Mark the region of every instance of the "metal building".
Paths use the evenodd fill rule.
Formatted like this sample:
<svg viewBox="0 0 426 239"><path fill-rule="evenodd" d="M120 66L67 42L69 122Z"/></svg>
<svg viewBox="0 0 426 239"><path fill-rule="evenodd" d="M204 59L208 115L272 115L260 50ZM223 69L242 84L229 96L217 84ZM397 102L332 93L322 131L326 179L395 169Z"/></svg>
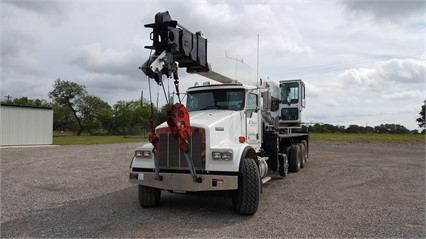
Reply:
<svg viewBox="0 0 426 239"><path fill-rule="evenodd" d="M0 145L4 146L7 145L29 145L52 144L53 130L53 109L49 108L36 107L18 106L4 105L2 104L0 108L1 124L0 132L1 131Z"/></svg>

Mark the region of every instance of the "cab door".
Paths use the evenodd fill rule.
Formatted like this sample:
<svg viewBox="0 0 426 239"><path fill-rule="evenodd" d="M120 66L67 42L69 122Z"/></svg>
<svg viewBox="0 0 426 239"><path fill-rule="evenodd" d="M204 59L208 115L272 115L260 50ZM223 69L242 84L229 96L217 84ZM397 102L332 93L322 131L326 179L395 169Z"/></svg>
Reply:
<svg viewBox="0 0 426 239"><path fill-rule="evenodd" d="M261 116L259 108L259 95L252 92L248 92L247 96L246 105L245 116L246 114L246 142L256 149L256 150L260 148L261 140L260 128L261 126Z"/></svg>
<svg viewBox="0 0 426 239"><path fill-rule="evenodd" d="M296 125L297 124L301 124L302 121L301 116L302 109L305 107L305 88L303 82L300 80L293 80L289 81L280 81L281 95L280 111L281 113L280 118L280 122L283 123Z"/></svg>

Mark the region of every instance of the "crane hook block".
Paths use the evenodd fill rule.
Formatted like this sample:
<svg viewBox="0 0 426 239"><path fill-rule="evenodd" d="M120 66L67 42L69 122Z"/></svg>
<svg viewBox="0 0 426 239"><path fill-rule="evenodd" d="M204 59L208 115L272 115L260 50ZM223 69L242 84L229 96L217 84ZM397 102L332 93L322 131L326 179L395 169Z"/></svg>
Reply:
<svg viewBox="0 0 426 239"><path fill-rule="evenodd" d="M169 129L171 133L174 137L179 138L183 141L190 137L191 133L190 123L189 116L188 112L185 106L179 103L177 103L173 105L167 105L166 107L167 115L167 119L166 119Z"/></svg>
<svg viewBox="0 0 426 239"><path fill-rule="evenodd" d="M152 46L146 46L144 47L155 51L154 53L140 68L149 78L156 79L157 83L159 83L159 75L166 75L167 77L171 77L174 62L178 62L180 68L187 68L187 71L191 73L200 72L207 72L210 70L207 60L207 40L201 32L193 33L181 26L176 21L171 18L170 14L167 12L160 12L155 15L155 23L146 24L145 27L154 29L151 33ZM162 68L154 67L159 62L158 58L161 59Z"/></svg>

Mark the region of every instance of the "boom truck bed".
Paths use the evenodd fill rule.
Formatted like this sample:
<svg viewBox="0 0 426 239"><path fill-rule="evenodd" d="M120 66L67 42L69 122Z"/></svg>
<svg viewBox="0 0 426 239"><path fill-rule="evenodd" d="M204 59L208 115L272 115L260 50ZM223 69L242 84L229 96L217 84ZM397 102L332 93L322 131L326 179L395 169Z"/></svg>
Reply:
<svg viewBox="0 0 426 239"><path fill-rule="evenodd" d="M305 105L305 86L301 80L283 80L278 83L259 80L259 85L247 85L212 70L207 60L207 41L201 33L192 33L172 20L168 12L161 12L155 15L155 23L144 25L153 29L151 36L154 45L146 47L156 52L140 67L147 76L162 86L163 76L174 78L177 92L179 83L177 67L185 67L189 73L199 74L221 83L217 84L206 83L188 88L186 94L186 106L180 103L173 104L169 102L167 109L167 121L151 129L150 142L136 149L130 168L129 181L138 185L139 201L142 207L154 207L159 205L162 190L185 192L216 191L228 191L231 195L235 211L240 214L253 215L257 210L260 198L261 186L273 177L285 177L289 172L297 172L306 165L309 149L309 134L301 130L301 113Z"/></svg>

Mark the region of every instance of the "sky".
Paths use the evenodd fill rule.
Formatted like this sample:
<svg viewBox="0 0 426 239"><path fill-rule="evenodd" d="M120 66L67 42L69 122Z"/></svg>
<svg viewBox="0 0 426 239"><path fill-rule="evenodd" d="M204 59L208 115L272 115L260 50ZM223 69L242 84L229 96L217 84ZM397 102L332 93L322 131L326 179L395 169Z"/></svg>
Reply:
<svg viewBox="0 0 426 239"><path fill-rule="evenodd" d="M365 126L374 126L382 124L401 124L411 130L419 128L416 121L426 97L425 87L426 75L426 2L421 0L318 0L210 1L206 0L122 1L81 0L69 1L2 0L0 4L1 16L0 30L1 52L0 70L1 74L0 89L2 100L9 96L16 98L24 97L49 100L48 95L56 78L84 85L89 94L97 96L112 105L121 100L139 100L142 94L146 101L150 99L148 79L138 68L148 59L150 52L144 46L152 45L150 38L151 29L145 28L143 24L152 23L157 12L169 11L172 18L192 32L203 31L209 43L208 60L214 70L246 83L255 82L257 73L264 79L275 82L288 79L302 79L306 85L306 108L302 113L304 123L325 123L343 126L354 124ZM199 76L185 73L185 69L180 69L180 91L196 83L210 80ZM151 79L151 99L156 105L158 95L159 107L165 102L165 96ZM166 92L174 92L172 81L166 80ZM248 71L255 77L241 78Z"/></svg>

